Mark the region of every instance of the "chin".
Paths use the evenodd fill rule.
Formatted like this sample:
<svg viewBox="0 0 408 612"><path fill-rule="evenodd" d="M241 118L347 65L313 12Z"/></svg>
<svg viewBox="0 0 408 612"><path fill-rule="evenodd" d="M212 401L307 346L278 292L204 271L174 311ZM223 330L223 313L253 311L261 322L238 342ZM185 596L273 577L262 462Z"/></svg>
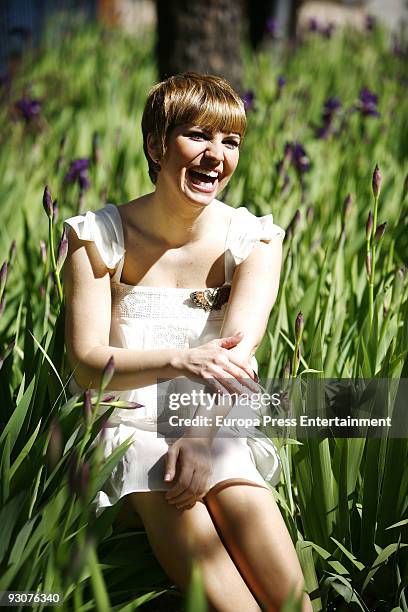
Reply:
<svg viewBox="0 0 408 612"><path fill-rule="evenodd" d="M191 201L204 205L208 205L217 195L218 189L213 190L215 191L204 193L206 192L199 192L192 189L185 185L183 189L184 195Z"/></svg>

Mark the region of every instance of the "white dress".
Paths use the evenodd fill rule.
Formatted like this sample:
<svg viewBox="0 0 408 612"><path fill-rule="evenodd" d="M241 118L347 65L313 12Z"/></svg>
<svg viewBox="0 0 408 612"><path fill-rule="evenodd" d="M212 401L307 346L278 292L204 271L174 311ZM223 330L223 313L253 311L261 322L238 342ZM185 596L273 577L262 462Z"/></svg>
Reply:
<svg viewBox="0 0 408 612"><path fill-rule="evenodd" d="M208 311L196 306L190 296L191 292L201 288L180 288L133 286L120 282L125 253L122 223L118 208L113 204L108 204L101 209L72 217L63 222L68 232L72 227L80 239L94 242L106 266L116 271L111 278L112 309L109 346L137 349L187 348L201 345L219 336L227 304L223 304L221 309ZM131 436L132 444L94 500L97 516L106 507L113 505L130 492L168 490L174 484L164 482L165 456L169 446L164 437L159 437L157 433L157 385L152 385L142 388L123 391L107 391L118 399L143 404L143 409L115 409L109 418L104 433L104 458L108 457L119 445ZM221 428L211 447L213 471L210 480L210 488L223 481L230 479L242 480L268 488L266 481L274 485L279 481L281 467L279 455L273 443L261 432L240 431L233 427L235 437L224 437L226 428ZM232 209L231 220L225 241L225 285L230 285L235 266L246 258L259 241L283 240L285 231L273 222L272 214L257 218L244 207ZM69 387L71 393L83 392L72 376ZM254 370L258 369L255 356L251 363ZM101 442L98 436L93 443Z"/></svg>

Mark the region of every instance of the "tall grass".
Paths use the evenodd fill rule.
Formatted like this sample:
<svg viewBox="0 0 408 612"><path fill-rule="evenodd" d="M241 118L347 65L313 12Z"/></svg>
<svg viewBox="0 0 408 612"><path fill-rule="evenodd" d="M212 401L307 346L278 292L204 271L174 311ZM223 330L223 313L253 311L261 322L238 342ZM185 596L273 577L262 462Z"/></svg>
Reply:
<svg viewBox="0 0 408 612"><path fill-rule="evenodd" d="M104 424L85 396L69 397L66 388L69 374L63 345L64 309L58 285L63 249L61 245L62 219L109 202L123 203L151 189L143 154L140 121L146 92L155 80L151 33L139 40L85 26L57 40L50 31L47 45L33 63L28 60L12 83L11 95L3 86L1 109L0 190L2 213L0 256L7 263L0 274L1 425L0 444L0 589L60 592L66 610L133 610L154 599L153 610L166 598L167 609L180 609L181 597L155 561L143 529L131 531L112 525L118 508L108 509L96 520L90 503L128 447L126 442L105 462L91 443ZM280 291L258 357L264 378L408 378L407 197L408 108L406 63L389 49L385 34L377 28L372 34L336 33L331 40L312 34L290 55L275 47L254 57L245 51L246 86L255 93L254 106L248 110L249 125L238 170L223 199L233 206L244 204L258 215L273 213L275 221L287 229ZM315 610L408 610L405 592L407 581L407 440L387 438L277 440L283 464L281 483L272 490L295 543ZM317 137L324 102L335 95L342 103L331 116L327 138ZM25 120L14 104L23 94L41 101L41 112ZM196 571L187 602L189 609L205 608ZM378 95L377 116L366 113L360 90L365 87ZM64 180L73 159L90 159L88 167L70 183ZM375 202L372 190L372 174L377 163L382 175L381 193ZM48 220L41 204L46 183L51 189L53 207ZM296 339L294 324L299 311L303 317L302 333ZM383 238L375 239L376 226L387 222ZM370 209L374 212L372 233L365 231ZM98 400L114 408L102 392ZM287 84L278 86L278 75L284 76Z"/></svg>

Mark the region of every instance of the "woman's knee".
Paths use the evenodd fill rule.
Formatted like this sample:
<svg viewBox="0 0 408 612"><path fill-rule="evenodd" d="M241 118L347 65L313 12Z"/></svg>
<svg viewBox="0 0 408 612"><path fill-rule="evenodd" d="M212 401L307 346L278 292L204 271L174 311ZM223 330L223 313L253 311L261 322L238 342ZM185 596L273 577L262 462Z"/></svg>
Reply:
<svg viewBox="0 0 408 612"><path fill-rule="evenodd" d="M209 603L218 611L259 611L259 607L226 549L220 539L207 508L204 503L198 502L189 510L179 510L165 500L163 492L153 492L152 495L136 493L131 502L141 515L154 553L168 575L183 592L190 586L192 564L193 560L198 564L202 574L203 584Z"/></svg>
<svg viewBox="0 0 408 612"><path fill-rule="evenodd" d="M130 495L129 500L133 507L141 516L149 541L156 556L168 574L180 588L184 589L188 587L191 575L191 567L193 559L200 562L211 555L211 546L215 544L215 537L218 537L215 531L211 532L208 522L208 512L204 504L197 502L193 508L183 511L179 510L165 500L164 492L157 491L149 493L135 493Z"/></svg>

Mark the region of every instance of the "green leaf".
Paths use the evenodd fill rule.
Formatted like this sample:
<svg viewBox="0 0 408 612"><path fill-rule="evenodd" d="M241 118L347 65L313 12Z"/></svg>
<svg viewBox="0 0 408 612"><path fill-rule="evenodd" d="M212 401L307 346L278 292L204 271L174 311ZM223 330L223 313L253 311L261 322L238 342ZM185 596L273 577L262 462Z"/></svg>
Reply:
<svg viewBox="0 0 408 612"><path fill-rule="evenodd" d="M370 581L381 566L385 564L388 560L399 548L403 548L408 547L408 544L400 543L392 543L379 553L372 565L362 586L361 591L362 592L366 589Z"/></svg>
<svg viewBox="0 0 408 612"><path fill-rule="evenodd" d="M208 607L207 600L205 592L200 568L197 562L194 559L192 563L190 584L186 594L186 612L208 612Z"/></svg>
<svg viewBox="0 0 408 612"><path fill-rule="evenodd" d="M91 578L92 589L95 596L95 607L98 612L106 612L111 609L110 601L102 573L99 566L94 546L90 544L88 551L88 562Z"/></svg>
<svg viewBox="0 0 408 612"><path fill-rule="evenodd" d="M23 501L26 496L26 492L22 491L14 497L8 501L8 503L3 506L0 511L0 523L1 527L0 532L0 563L2 563L6 555L13 533L16 524L19 518L22 507Z"/></svg>
<svg viewBox="0 0 408 612"><path fill-rule="evenodd" d="M35 379L33 379L24 393L23 396L17 405L11 417L7 423L0 438L0 445L7 434L10 433L10 451L12 451L27 414L33 394L35 385Z"/></svg>
<svg viewBox="0 0 408 612"><path fill-rule="evenodd" d="M403 519L405 520L399 521L399 522L389 526L384 529L391 529L397 527L403 526L408 524L408 519Z"/></svg>
<svg viewBox="0 0 408 612"><path fill-rule="evenodd" d="M10 477L12 478L17 470L29 453L34 444L38 434L41 424L41 419L37 425L37 426L27 442L24 447L20 452L17 458L13 464L10 470Z"/></svg>

